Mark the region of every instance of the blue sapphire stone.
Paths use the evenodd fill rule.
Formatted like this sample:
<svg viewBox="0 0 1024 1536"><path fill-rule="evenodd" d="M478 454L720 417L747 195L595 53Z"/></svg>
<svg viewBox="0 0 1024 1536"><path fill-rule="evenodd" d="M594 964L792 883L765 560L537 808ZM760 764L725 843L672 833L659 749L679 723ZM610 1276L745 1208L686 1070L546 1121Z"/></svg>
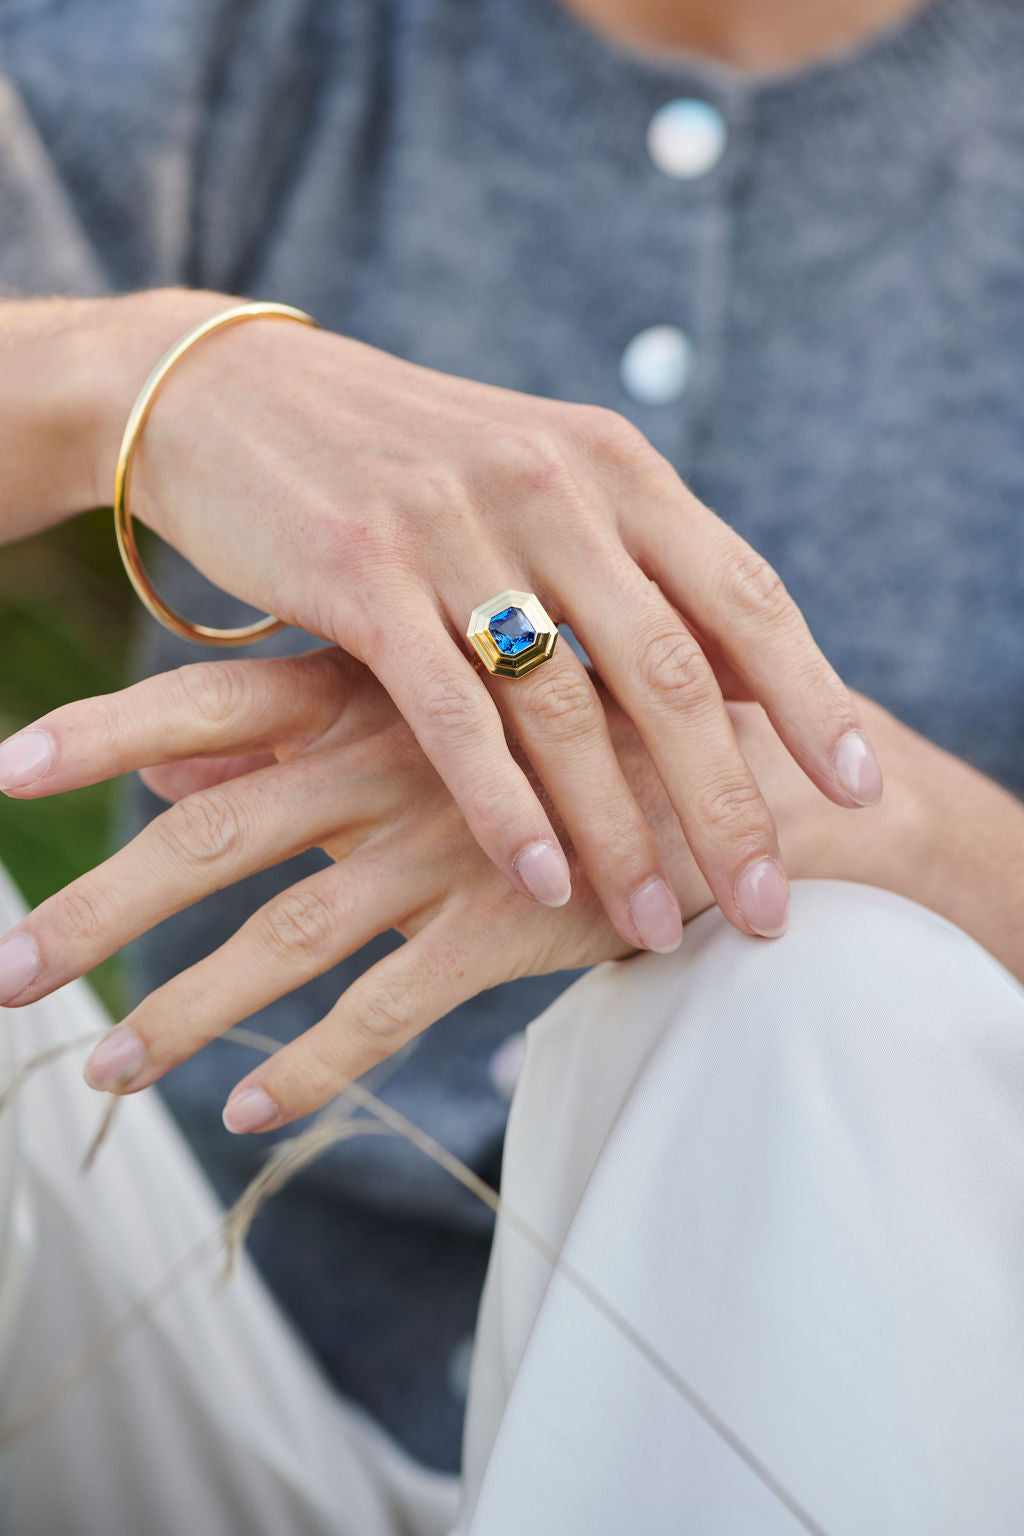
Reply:
<svg viewBox="0 0 1024 1536"><path fill-rule="evenodd" d="M500 651L506 656L517 656L535 643L537 635L523 611L517 607L508 607L491 618L488 627Z"/></svg>

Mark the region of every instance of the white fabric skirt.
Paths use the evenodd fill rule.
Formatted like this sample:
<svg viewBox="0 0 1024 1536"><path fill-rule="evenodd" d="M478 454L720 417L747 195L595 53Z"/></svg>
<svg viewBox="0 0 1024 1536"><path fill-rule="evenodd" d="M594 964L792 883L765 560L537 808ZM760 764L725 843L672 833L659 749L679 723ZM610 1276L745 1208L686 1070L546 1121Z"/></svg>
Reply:
<svg viewBox="0 0 1024 1536"><path fill-rule="evenodd" d="M0 1453L0 1531L11 1536L435 1536L788 1536L806 1529L836 1536L1019 1536L1024 1527L1024 989L973 941L935 915L890 894L832 881L796 884L790 935L773 944L740 936L713 911L692 922L676 957L644 956L589 972L531 1026L507 1136L502 1195L517 1219L500 1220L473 1355L462 1483L419 1467L331 1387L246 1260L225 1289L216 1285L218 1206L156 1094L128 1100L92 1172L78 1171L103 1103L80 1080L85 1047L38 1072L0 1122L0 1429L13 1424L151 1288L178 1267L157 1306ZM78 983L36 1006L0 1016L0 1074L53 1043L99 1030L105 1021L89 989ZM0 874L0 924L5 932L21 908ZM556 1269L521 1232L521 1221L562 1256Z"/></svg>

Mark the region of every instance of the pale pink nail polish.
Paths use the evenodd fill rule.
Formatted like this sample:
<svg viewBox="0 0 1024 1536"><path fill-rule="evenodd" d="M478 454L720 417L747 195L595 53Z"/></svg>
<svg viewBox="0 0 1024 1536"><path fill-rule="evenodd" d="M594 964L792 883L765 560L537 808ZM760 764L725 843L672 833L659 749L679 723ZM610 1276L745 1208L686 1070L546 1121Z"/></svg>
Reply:
<svg viewBox="0 0 1024 1536"><path fill-rule="evenodd" d="M789 896L788 885L778 865L771 858L764 858L756 861L745 869L739 878L736 889L737 901L746 920L756 933L767 938L778 938L785 932L788 921Z"/></svg>
<svg viewBox="0 0 1024 1536"><path fill-rule="evenodd" d="M48 733L37 730L28 730L0 744L0 791L9 791L27 788L45 775L53 765L56 754L55 743Z"/></svg>
<svg viewBox="0 0 1024 1536"><path fill-rule="evenodd" d="M874 806L881 800L883 785L880 767L863 733L855 730L847 733L840 739L835 754L834 763L836 775L849 795L862 806Z"/></svg>
<svg viewBox="0 0 1024 1536"><path fill-rule="evenodd" d="M654 877L636 891L630 899L630 911L641 941L646 948L658 953L669 953L678 948L683 936L682 918L677 901L662 878Z"/></svg>
<svg viewBox="0 0 1024 1536"><path fill-rule="evenodd" d="M530 895L539 902L549 907L560 907L566 904L571 896L571 881L567 865L561 852L552 843L539 841L528 845L521 850L514 861L514 867Z"/></svg>
<svg viewBox="0 0 1024 1536"><path fill-rule="evenodd" d="M243 1134L260 1130L271 1124L279 1114L279 1107L261 1087L254 1086L242 1090L227 1102L222 1117L225 1128L236 1134Z"/></svg>
<svg viewBox="0 0 1024 1536"><path fill-rule="evenodd" d="M85 1063L83 1074L88 1085L99 1091L109 1091L126 1087L138 1076L146 1062L146 1053L144 1043L129 1027L114 1028L95 1048Z"/></svg>
<svg viewBox="0 0 1024 1536"><path fill-rule="evenodd" d="M7 1004L27 988L38 976L40 969L40 958L36 943L25 935L16 935L0 945L0 1006Z"/></svg>

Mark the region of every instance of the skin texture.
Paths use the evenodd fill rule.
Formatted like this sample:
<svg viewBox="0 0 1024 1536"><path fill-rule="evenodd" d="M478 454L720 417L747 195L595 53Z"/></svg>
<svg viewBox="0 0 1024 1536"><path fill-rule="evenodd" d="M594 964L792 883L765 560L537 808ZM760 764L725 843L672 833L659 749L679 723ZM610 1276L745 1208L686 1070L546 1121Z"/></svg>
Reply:
<svg viewBox="0 0 1024 1536"><path fill-rule="evenodd" d="M737 68L762 73L792 70L862 43L874 33L899 22L921 7L922 0L773 0L770 5L761 0L566 0L572 10L596 29L628 46L674 51L710 58Z"/></svg>
<svg viewBox="0 0 1024 1536"><path fill-rule="evenodd" d="M147 427L136 468L136 510L227 590L342 645L352 656L189 669L113 699L70 706L13 742L11 793L46 794L153 763L152 782L183 802L118 857L39 908L0 951L0 986L20 1005L69 980L177 907L308 845L326 847L335 866L252 920L222 953L160 990L111 1036L121 1071L91 1069L96 1086L141 1087L231 1023L391 925L410 942L353 986L331 1016L250 1076L231 1100L272 1114L235 1114L235 1129L269 1128L315 1108L347 1081L465 997L514 976L622 956L641 943L669 949L680 921L713 901L746 933L781 931L785 884L776 873L773 902L740 900L770 886L772 870L864 880L913 896L959 923L1021 975L1024 967L1013 896L1024 884L1024 812L1012 798L845 689L819 654L774 573L697 501L636 431L610 413L529 398L429 372L347 340L271 323L211 337L169 384ZM230 302L226 295L164 291L113 300L10 302L0 306L0 540L24 535L108 498L119 434L136 391L156 359L186 328ZM787 68L857 42L916 8L910 0L784 0L769 8L750 0L571 0L584 19L629 43L706 54L748 69ZM487 593L509 586L535 590L556 619L571 621L598 665L600 685L566 653L512 690L473 671L460 636L470 609ZM553 913L540 910L524 888L525 851L566 849L574 894ZM892 778L884 806L857 817L848 808L878 800L882 782L858 729L864 719ZM555 906L567 892L560 855L548 863L542 899Z"/></svg>
<svg viewBox="0 0 1024 1536"><path fill-rule="evenodd" d="M346 649L379 678L454 798L482 849L515 888L555 907L569 897L568 840L622 940L667 949L682 933L662 850L621 772L595 685L566 644L528 678L492 679L473 665L463 633L473 607L507 587L535 592L556 621L570 623L656 763L698 865L728 919L743 931L775 934L784 926L786 891L773 819L735 739L724 698L749 696L762 703L796 761L823 794L844 807L878 800L882 780L861 749L858 774L843 776L844 755L861 722L850 694L821 654L775 572L695 497L635 428L613 412L532 397L432 372L345 338L279 320L258 320L209 336L171 374L142 433L132 497L138 514L225 589ZM108 497L120 434L136 392L156 358L193 323L229 305L230 296L170 290L111 300L0 308L0 419L6 422L12 492L0 491L0 531L42 523ZM648 934L639 920L652 881L660 881L662 921Z"/></svg>
<svg viewBox="0 0 1024 1536"><path fill-rule="evenodd" d="M247 1077L230 1098L227 1119L232 1129L270 1129L319 1108L347 1083L455 1006L483 989L513 978L624 957L629 952L578 866L573 899L555 913L513 893L472 838L452 798L388 696L365 667L331 647L297 659L199 664L137 685L121 694L67 705L12 741L44 743L41 773L13 793L36 799L148 764L147 782L178 802L112 859L45 903L8 938L36 956L36 973L11 1000L15 1007L34 1000L86 971L162 918L216 889L311 846L323 847L335 863L296 885L246 922L225 946L148 997L95 1053L87 1072L93 1086L134 1092L263 1005L326 970L380 932L395 926L409 941L354 982L329 1015ZM1024 976L1024 942L1002 892L1024 886L1024 809L993 785L862 698L858 702L882 748L890 786L884 805L862 817L827 803L796 768L759 705L731 704L732 723L776 815L788 861L797 874L863 880L920 900L958 923ZM671 878L687 918L712 900L648 753L629 720L606 699L617 759L667 852ZM992 881L992 857L999 858L1007 881Z"/></svg>

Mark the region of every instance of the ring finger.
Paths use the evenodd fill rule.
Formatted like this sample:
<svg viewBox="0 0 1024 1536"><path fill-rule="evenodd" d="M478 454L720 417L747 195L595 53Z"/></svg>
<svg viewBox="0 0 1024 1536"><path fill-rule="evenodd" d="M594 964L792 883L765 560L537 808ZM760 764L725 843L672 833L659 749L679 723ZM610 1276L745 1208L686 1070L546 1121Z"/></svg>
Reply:
<svg viewBox="0 0 1024 1536"><path fill-rule="evenodd" d="M504 721L512 727L562 818L589 879L620 936L632 945L661 952L674 951L682 939L682 917L652 832L623 773L611 741L606 714L586 668L567 644L556 645L548 661L521 677L492 674L487 679Z"/></svg>

